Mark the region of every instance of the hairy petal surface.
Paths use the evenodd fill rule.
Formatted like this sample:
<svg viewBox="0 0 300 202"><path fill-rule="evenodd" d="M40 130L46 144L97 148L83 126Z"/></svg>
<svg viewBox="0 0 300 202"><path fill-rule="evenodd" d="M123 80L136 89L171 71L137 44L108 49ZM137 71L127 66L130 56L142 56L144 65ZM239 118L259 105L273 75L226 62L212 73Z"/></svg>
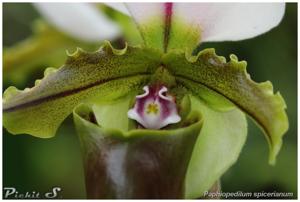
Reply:
<svg viewBox="0 0 300 202"><path fill-rule="evenodd" d="M88 102L93 100L113 100L130 92L141 89L147 82L150 76L159 63L160 54L149 49L131 48L120 50L113 49L109 43L106 43L100 50L94 53L87 53L80 50L69 56L66 64L57 70L52 68L46 70L44 79L36 81L36 85L32 89L27 88L23 92L14 87L10 87L4 92L3 101L3 123L7 130L14 134L26 133L39 137L52 137L61 123L72 111L75 106L82 102Z"/></svg>
<svg viewBox="0 0 300 202"><path fill-rule="evenodd" d="M269 160L271 164L274 164L277 155L281 147L282 141L282 137L288 129L288 120L285 109L286 107L285 102L280 93L273 94L273 87L270 81L262 83L256 83L252 81L249 75L246 71L246 61L239 61L235 55L230 55L230 61L226 63L226 59L215 54L214 49L207 49L202 51L196 56L190 56L180 51L171 51L162 58L164 64L175 77L177 83L186 87L194 95L201 99L205 102L210 105L212 94L217 94L226 99L238 107L246 113L262 128L266 135L266 138L270 146L270 151Z"/></svg>

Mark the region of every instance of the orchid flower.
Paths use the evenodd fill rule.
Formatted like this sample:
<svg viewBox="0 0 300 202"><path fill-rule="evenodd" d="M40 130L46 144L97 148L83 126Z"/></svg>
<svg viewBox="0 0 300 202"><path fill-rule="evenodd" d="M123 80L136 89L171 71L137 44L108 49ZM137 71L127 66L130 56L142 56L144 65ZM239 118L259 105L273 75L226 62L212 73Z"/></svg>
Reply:
<svg viewBox="0 0 300 202"><path fill-rule="evenodd" d="M140 30L146 46L158 48L166 51L171 48L185 48L190 47L195 48L200 42L241 40L251 38L264 33L268 31L279 24L283 16L285 7L284 4L274 3L275 4L235 3L203 3L197 4L175 3L128 3L127 5L119 3L105 3L109 6L125 14L133 17ZM94 4L80 3L73 4L59 3L38 3L34 5L46 19L62 31L72 36L81 40L92 41L97 41L105 39L112 39L121 34L120 28L97 9ZM148 117L147 113L143 115L138 113L137 109L129 111L129 117L135 119L141 124L150 128L160 128L166 124L160 124L154 125L138 117ZM185 38L177 38L176 32L184 32L180 35ZM166 115L163 119L170 119ZM165 120L160 120L164 123L168 122ZM137 100L141 98L137 95ZM151 117L153 113L149 113Z"/></svg>
<svg viewBox="0 0 300 202"><path fill-rule="evenodd" d="M89 53L79 49L73 53L68 53L68 59L60 69L47 68L43 80L38 80L33 88L21 91L12 86L4 92L4 124L8 131L14 134L28 133L34 136L46 138L54 136L58 127L69 114L73 112L76 127L82 141L88 195L92 198L108 198L112 195L116 198L164 197L169 198L197 198L210 189L222 175L237 159L246 139L247 129L245 114L249 115L262 129L270 146L269 163L274 164L282 143L282 137L288 128L285 102L279 93L274 94L272 84L268 82L258 84L252 81L246 70L247 62L238 60L237 56L231 54L229 61L215 53L214 49L205 49L195 54L194 50L201 42L243 40L265 33L280 23L284 13L285 5L281 3L129 3L125 5L117 3L105 3L110 7L131 17L136 24L143 41L141 46L126 45L125 49L116 49L106 40L97 53ZM83 41L97 41L107 39L114 39L121 34L121 28L111 21L92 4L37 3L36 7L49 22L63 32ZM101 183L105 183L104 189Z"/></svg>

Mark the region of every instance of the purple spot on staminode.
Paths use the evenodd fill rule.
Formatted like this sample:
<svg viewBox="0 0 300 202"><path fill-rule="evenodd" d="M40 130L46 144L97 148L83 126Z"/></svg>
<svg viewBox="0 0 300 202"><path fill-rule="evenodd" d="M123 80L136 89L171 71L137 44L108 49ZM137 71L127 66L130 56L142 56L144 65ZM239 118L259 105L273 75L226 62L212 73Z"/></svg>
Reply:
<svg viewBox="0 0 300 202"><path fill-rule="evenodd" d="M165 53L167 51L167 47L168 45L170 32L171 28L171 24L173 9L173 3L164 3L165 17L165 21L164 38L164 49Z"/></svg>

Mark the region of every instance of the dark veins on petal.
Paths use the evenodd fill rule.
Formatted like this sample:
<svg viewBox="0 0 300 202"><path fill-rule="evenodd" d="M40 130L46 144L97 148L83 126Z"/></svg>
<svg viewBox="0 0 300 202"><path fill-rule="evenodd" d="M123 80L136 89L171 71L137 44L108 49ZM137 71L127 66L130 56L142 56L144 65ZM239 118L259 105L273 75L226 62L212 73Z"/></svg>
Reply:
<svg viewBox="0 0 300 202"><path fill-rule="evenodd" d="M125 77L116 77L116 78L100 80L96 82L74 89L72 89L61 92L37 99L27 102L14 106L6 108L3 109L3 112L11 112L20 109L37 105L48 101L57 99L75 94L93 87L99 85L103 84L107 82L113 81L119 79L133 77L137 75L133 74L135 75L129 75ZM139 75L149 76L149 74L147 73L140 73Z"/></svg>

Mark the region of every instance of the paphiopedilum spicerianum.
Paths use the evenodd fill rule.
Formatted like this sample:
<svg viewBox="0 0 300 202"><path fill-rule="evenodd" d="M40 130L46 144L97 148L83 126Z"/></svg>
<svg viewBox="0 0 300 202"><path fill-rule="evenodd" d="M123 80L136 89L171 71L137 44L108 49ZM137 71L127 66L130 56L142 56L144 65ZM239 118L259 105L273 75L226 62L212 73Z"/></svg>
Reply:
<svg viewBox="0 0 300 202"><path fill-rule="evenodd" d="M96 53L88 53L80 49L68 55L68 59L60 69L49 68L45 72L45 78L38 80L33 88L21 91L12 86L5 91L3 100L4 116L3 123L7 130L15 135L25 133L44 138L53 137L62 121L73 111L75 123L83 147L88 197L94 198L195 198L203 196L232 164L236 161L246 139L247 129L245 114L249 115L263 130L270 147L269 163L274 164L282 143L282 137L288 128L288 121L285 111L285 102L279 93L274 94L271 82L255 83L246 72L246 61L241 61L234 55L230 55L230 61L216 55L214 49L206 49L196 53L194 49L202 42L209 41L240 40L253 37L268 31L280 22L284 13L284 4L278 3L269 4L237 3L129 3L125 6L109 3L110 6L132 17L137 25L144 43L139 46L126 45L125 49L115 49L106 41ZM122 32L115 25L110 27L108 22L103 23L103 14L94 8L95 4L53 4L41 3L36 6L54 26L73 37L91 41L115 37Z"/></svg>

